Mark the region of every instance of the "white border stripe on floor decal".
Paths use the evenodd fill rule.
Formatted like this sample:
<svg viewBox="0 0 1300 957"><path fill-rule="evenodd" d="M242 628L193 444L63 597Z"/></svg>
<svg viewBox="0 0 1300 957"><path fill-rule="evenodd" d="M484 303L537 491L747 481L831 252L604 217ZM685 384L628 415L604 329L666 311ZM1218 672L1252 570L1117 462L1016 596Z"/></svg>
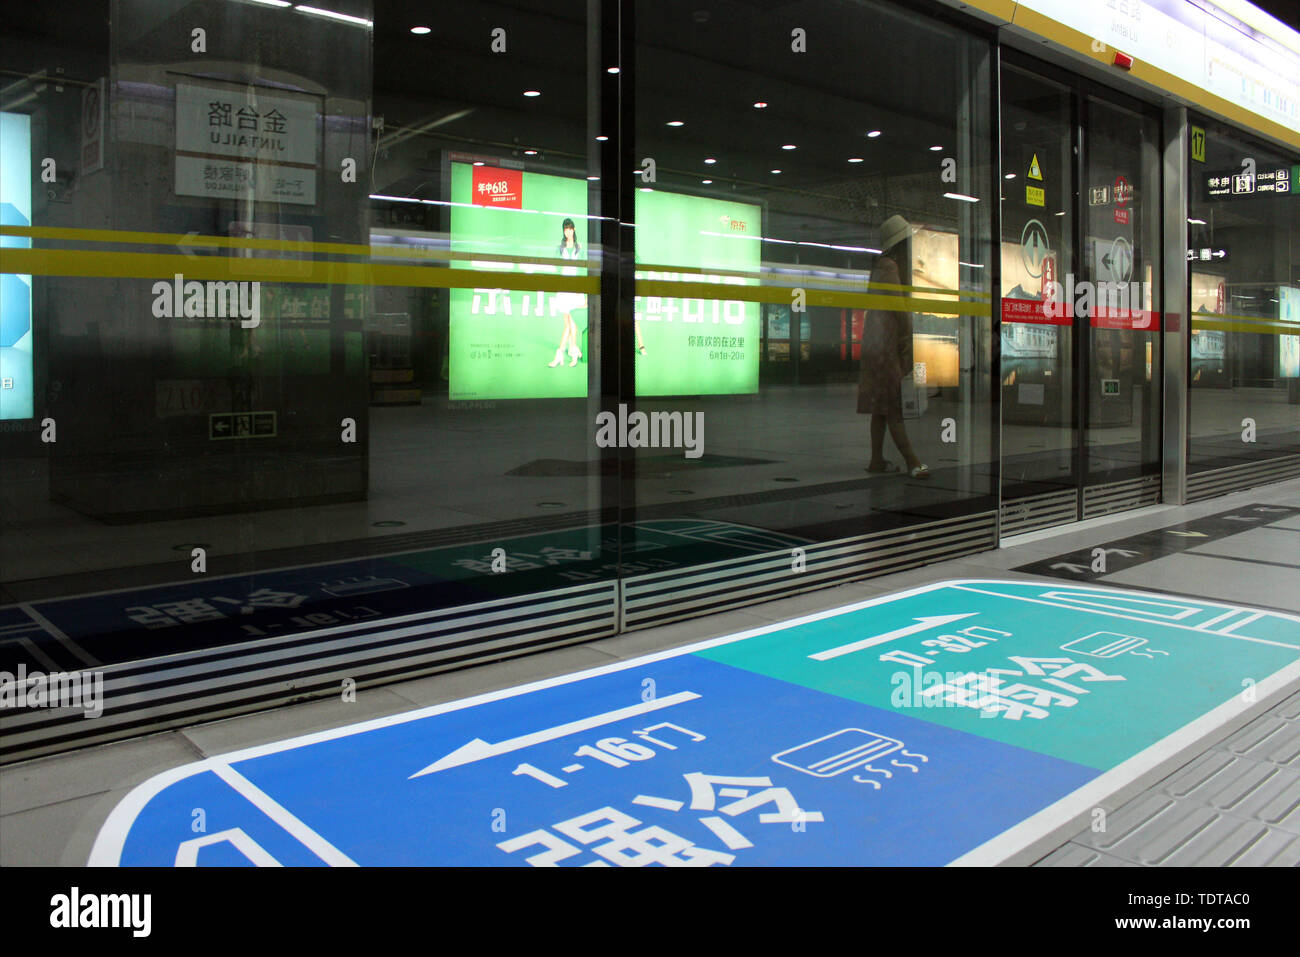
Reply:
<svg viewBox="0 0 1300 957"><path fill-rule="evenodd" d="M358 866L353 860L322 837L289 811L246 778L225 763L214 765L212 770L235 790L293 836L326 863L332 866Z"/></svg>

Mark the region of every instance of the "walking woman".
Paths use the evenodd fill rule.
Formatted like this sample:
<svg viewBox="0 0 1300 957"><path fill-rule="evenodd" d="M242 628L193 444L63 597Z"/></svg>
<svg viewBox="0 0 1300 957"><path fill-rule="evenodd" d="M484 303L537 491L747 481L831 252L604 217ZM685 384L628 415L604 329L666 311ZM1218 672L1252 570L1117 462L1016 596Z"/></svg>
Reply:
<svg viewBox="0 0 1300 957"><path fill-rule="evenodd" d="M913 373L911 314L900 310L870 309L864 319L857 412L871 415L871 460L865 470L873 473L896 472L898 467L883 457L885 431L889 432L912 478L930 478L930 472L913 450L902 417L902 381ZM911 276L910 225L902 216L894 215L882 224L882 250L872 266L868 294L897 298L901 296L902 276Z"/></svg>
<svg viewBox="0 0 1300 957"><path fill-rule="evenodd" d="M576 366L582 355L578 344L579 336L576 324L572 317L572 312L586 307L586 295L581 293L561 292L555 294L552 301L552 310L563 313L563 327L562 336L554 358L547 366L554 368L561 364L566 353L570 357L569 367ZM573 219L565 218L562 225L562 241L556 248L555 257L570 260L583 259L582 247L576 238L576 229ZM561 274L575 276L579 273L577 267L564 266Z"/></svg>

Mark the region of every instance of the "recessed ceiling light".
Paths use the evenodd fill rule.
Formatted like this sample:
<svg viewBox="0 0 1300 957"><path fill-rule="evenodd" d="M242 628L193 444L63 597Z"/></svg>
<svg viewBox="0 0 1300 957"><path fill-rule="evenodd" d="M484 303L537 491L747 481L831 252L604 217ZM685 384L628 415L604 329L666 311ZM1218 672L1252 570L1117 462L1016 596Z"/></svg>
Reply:
<svg viewBox="0 0 1300 957"><path fill-rule="evenodd" d="M769 173L776 174L780 174L782 171L779 169L772 169Z"/></svg>
<svg viewBox="0 0 1300 957"><path fill-rule="evenodd" d="M763 101L757 101L752 105L757 109L762 109L767 108L768 104Z"/></svg>
<svg viewBox="0 0 1300 957"><path fill-rule="evenodd" d="M620 74L620 68L616 66L611 67L607 68L607 73L612 74Z"/></svg>
<svg viewBox="0 0 1300 957"><path fill-rule="evenodd" d="M1013 173L1007 173L1004 177L1005 179L1010 180L1016 178L1017 174Z"/></svg>
<svg viewBox="0 0 1300 957"><path fill-rule="evenodd" d="M782 146L782 149L787 151L794 150L798 147L794 144L786 144Z"/></svg>
<svg viewBox="0 0 1300 957"><path fill-rule="evenodd" d="M848 158L848 163L859 163L863 162L863 159L858 157Z"/></svg>
<svg viewBox="0 0 1300 957"><path fill-rule="evenodd" d="M596 141L600 142L604 142L608 141L608 137L604 135L596 136Z"/></svg>
<svg viewBox="0 0 1300 957"><path fill-rule="evenodd" d="M538 151L536 150L525 150L523 154L531 156L533 155L537 155Z"/></svg>
<svg viewBox="0 0 1300 957"><path fill-rule="evenodd" d="M718 161L714 158L710 157L711 158L705 158L703 162L707 165L713 165Z"/></svg>
<svg viewBox="0 0 1300 957"><path fill-rule="evenodd" d="M675 120L671 121L668 121L666 125L673 127L679 127L684 126L684 122L679 120Z"/></svg>
<svg viewBox="0 0 1300 957"><path fill-rule="evenodd" d="M431 33L431 28L424 26L417 26L410 28L410 33L417 35L425 35Z"/></svg>
<svg viewBox="0 0 1300 957"><path fill-rule="evenodd" d="M482 161L476 161L472 164L475 166L484 166L486 162Z"/></svg>
<svg viewBox="0 0 1300 957"><path fill-rule="evenodd" d="M705 179L701 181L704 185L712 184L714 180L709 179Z"/></svg>
<svg viewBox="0 0 1300 957"><path fill-rule="evenodd" d="M536 97L541 95L541 91L532 90L524 91L523 95L527 97Z"/></svg>
<svg viewBox="0 0 1300 957"><path fill-rule="evenodd" d="M597 181L601 178L598 176L588 176L587 179L589 181Z"/></svg>
<svg viewBox="0 0 1300 957"><path fill-rule="evenodd" d="M881 135L881 130L873 130L866 133L867 138L875 138Z"/></svg>
<svg viewBox="0 0 1300 957"><path fill-rule="evenodd" d="M934 145L929 148L930 151L940 151L944 148L940 145Z"/></svg>

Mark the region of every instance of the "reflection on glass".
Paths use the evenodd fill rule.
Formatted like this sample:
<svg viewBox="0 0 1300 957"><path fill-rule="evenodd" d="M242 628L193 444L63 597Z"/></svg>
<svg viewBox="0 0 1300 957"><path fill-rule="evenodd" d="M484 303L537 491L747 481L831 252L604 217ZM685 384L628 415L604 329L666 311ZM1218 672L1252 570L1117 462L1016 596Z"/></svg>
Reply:
<svg viewBox="0 0 1300 957"><path fill-rule="evenodd" d="M1073 339L1074 302L1065 291L1074 270L1074 211L1071 95L1066 89L1028 72L1004 67L1002 89L1003 137L1001 276L1002 488L1004 501L1043 493L1071 491L1077 487Z"/></svg>
<svg viewBox="0 0 1300 957"><path fill-rule="evenodd" d="M1297 216L1297 159L1245 140L1222 125L1195 120L1206 132L1206 162L1192 164L1189 192L1188 256L1190 261L1191 351L1189 378L1189 469L1192 473L1259 462L1300 452L1300 380L1296 353L1300 337L1300 265L1290 253L1300 239L1300 220Z"/></svg>
<svg viewBox="0 0 1300 957"><path fill-rule="evenodd" d="M702 415L705 439L703 457L689 462L675 449L640 448L636 453L635 521L674 519L710 532L712 547L684 543L680 554L697 563L988 511L993 507L989 303L987 46L893 5L868 3L809 9L807 30L825 39L786 63L764 55L763 21L735 10L671 2L636 5L636 155L655 159L656 178L635 181L636 323L645 348L635 353L636 392L648 413ZM925 84L898 83L899 60L929 63L938 74ZM728 526L732 550L721 547Z"/></svg>
<svg viewBox="0 0 1300 957"><path fill-rule="evenodd" d="M1160 301L1154 270L1158 238L1159 192L1158 120L1096 99L1088 100L1085 167L1089 189L1083 278L1091 283L1092 301L1089 305L1085 485L1094 486L1159 473L1160 405L1158 386L1153 383L1152 367L1159 359L1161 317L1154 305Z"/></svg>

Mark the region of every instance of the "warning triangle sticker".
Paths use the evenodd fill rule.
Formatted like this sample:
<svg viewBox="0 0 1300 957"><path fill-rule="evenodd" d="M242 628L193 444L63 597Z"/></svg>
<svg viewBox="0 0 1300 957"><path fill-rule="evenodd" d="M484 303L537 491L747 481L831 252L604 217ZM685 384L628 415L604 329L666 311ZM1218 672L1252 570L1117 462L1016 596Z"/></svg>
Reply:
<svg viewBox="0 0 1300 957"><path fill-rule="evenodd" d="M1027 176L1029 178L1041 181L1043 179L1039 162L1035 152L1032 157Z"/></svg>

